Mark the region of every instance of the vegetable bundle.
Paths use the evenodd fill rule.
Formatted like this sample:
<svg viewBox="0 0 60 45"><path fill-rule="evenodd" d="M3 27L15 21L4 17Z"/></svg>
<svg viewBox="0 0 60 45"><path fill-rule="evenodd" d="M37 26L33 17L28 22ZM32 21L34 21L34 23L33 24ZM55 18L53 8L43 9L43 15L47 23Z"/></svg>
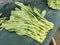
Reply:
<svg viewBox="0 0 60 45"><path fill-rule="evenodd" d="M56 9L60 10L60 0L47 0L48 2L48 6L53 9Z"/></svg>
<svg viewBox="0 0 60 45"><path fill-rule="evenodd" d="M2 23L1 27L5 28L6 29L11 32L16 32L16 34L21 35L25 35L30 37L41 43L45 40L46 36L49 31L49 30L53 28L54 24L45 19L44 17L46 13L45 9L43 12L42 10L42 14L40 10L41 9L35 8L37 7L31 8L30 6L26 6L22 3L18 2L15 2L16 5L20 7L18 9L16 6L15 10L12 10L10 18L11 19L7 21L3 23Z"/></svg>

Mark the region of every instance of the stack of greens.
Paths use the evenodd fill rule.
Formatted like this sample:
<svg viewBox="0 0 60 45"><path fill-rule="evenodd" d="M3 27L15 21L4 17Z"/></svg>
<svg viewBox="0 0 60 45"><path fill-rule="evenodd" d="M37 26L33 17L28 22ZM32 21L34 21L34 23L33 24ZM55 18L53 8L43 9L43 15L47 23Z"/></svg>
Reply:
<svg viewBox="0 0 60 45"><path fill-rule="evenodd" d="M15 2L16 5L20 7L18 9L16 6L15 10L12 10L11 13L10 20L8 20L3 23L2 23L1 27L6 29L11 32L16 32L16 34L21 35L25 35L32 38L41 43L45 40L46 36L49 31L49 30L53 28L54 24L45 19L44 17L46 13L45 9L44 12L43 10L41 14L41 12L38 8L34 7L34 8L29 7L31 6L26 6L22 3L18 2Z"/></svg>
<svg viewBox="0 0 60 45"><path fill-rule="evenodd" d="M6 17L2 17L4 18L0 18L0 32L3 28L2 29L1 24L5 22L6 20L5 21ZM3 13L0 13L0 17L2 14Z"/></svg>
<svg viewBox="0 0 60 45"><path fill-rule="evenodd" d="M60 0L48 0L48 6L52 8L52 9L56 9L60 10Z"/></svg>

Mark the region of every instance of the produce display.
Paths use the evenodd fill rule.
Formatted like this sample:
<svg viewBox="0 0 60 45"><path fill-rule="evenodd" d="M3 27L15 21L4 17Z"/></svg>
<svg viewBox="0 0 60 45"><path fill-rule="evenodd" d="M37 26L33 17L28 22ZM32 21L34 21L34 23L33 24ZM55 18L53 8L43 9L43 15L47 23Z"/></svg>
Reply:
<svg viewBox="0 0 60 45"><path fill-rule="evenodd" d="M42 13L40 9L35 7L33 8L29 5L24 5L23 3L19 2L15 2L16 5L20 7L18 9L16 6L15 10L13 10L11 11L11 15L9 20L6 20L6 17L0 18L0 23L1 25L0 26L1 30L4 28L10 32L16 32L16 34L21 35L19 36L25 35L32 38L37 41L41 43L43 43L43 42L47 36L47 35L52 28L53 30L54 24L53 23L49 21L44 17L46 14L46 10L43 10Z"/></svg>

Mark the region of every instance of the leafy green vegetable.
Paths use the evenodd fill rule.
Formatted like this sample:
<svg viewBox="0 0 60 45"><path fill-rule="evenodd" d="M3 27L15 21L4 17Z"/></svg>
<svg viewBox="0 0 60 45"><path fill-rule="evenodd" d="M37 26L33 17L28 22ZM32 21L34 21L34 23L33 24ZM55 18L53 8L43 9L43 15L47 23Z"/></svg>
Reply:
<svg viewBox="0 0 60 45"><path fill-rule="evenodd" d="M49 31L49 30L53 28L54 24L45 19L44 17L46 13L45 9L43 12L42 10L42 14L40 10L41 9L35 8L37 7L32 8L29 6L25 6L23 3L17 2L14 3L20 7L21 8L15 8L15 10L12 10L10 18L11 19L7 21L0 26L4 28L5 28L9 31L12 32L13 31L17 33L19 35L25 35L30 37L41 43L45 40L46 36Z"/></svg>
<svg viewBox="0 0 60 45"><path fill-rule="evenodd" d="M2 17L4 18L0 18L0 32L3 28L1 26L2 23L5 22L6 17ZM0 13L0 17L2 14L3 13Z"/></svg>
<svg viewBox="0 0 60 45"><path fill-rule="evenodd" d="M48 2L48 6L53 9L56 9L60 10L60 0L47 0Z"/></svg>

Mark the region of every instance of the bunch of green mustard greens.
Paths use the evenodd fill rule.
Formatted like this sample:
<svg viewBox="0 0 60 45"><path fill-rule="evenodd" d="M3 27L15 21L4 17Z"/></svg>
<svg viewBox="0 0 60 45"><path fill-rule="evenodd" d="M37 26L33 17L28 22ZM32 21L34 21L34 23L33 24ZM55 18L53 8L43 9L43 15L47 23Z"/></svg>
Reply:
<svg viewBox="0 0 60 45"><path fill-rule="evenodd" d="M18 9L16 6L15 10L12 10L11 13L10 20L4 20L7 18L0 18L0 25L1 23L0 28L4 28L9 31L12 32L17 32L15 33L21 36L24 35L34 39L35 40L41 43L45 40L46 36L49 32L54 26L55 25L51 22L45 19L44 17L46 13L46 10L43 10L41 13L40 9L35 7L33 9L29 4L28 6L23 4L24 3L19 2L15 2L16 5L20 7Z"/></svg>
<svg viewBox="0 0 60 45"><path fill-rule="evenodd" d="M48 5L50 8L60 10L60 0L46 0L48 1Z"/></svg>

